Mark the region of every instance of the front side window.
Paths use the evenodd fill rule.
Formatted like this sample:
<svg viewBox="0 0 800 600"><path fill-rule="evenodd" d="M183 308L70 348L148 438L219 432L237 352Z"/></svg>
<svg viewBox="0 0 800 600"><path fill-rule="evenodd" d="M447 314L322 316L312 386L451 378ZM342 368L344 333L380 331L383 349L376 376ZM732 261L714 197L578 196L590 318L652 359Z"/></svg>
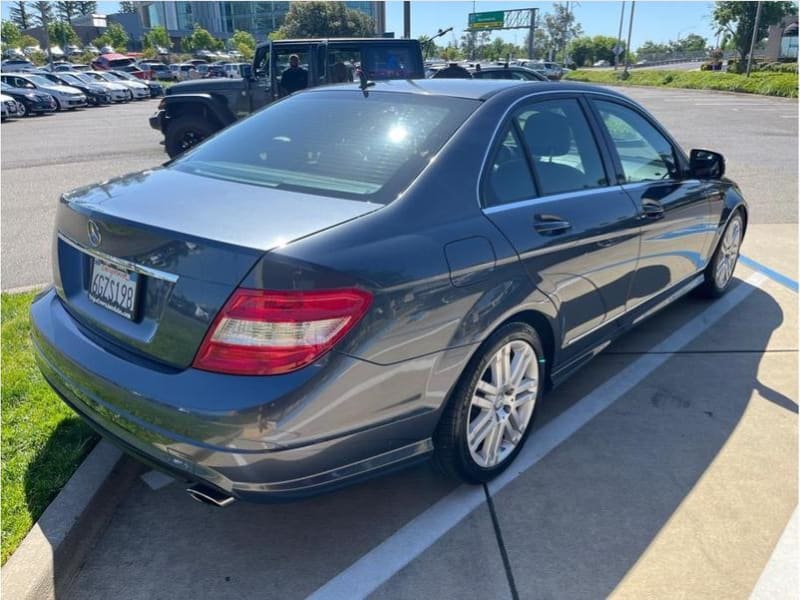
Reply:
<svg viewBox="0 0 800 600"><path fill-rule="evenodd" d="M653 125L637 112L619 104L605 101L593 101L599 112L604 125L619 157L625 178L626 184L645 181L656 181L678 177L678 169L672 145Z"/></svg>
<svg viewBox="0 0 800 600"><path fill-rule="evenodd" d="M173 168L200 175L266 187L383 203L388 203L406 188L480 103L474 100L413 94L369 93L366 98L358 91L321 91L298 95L276 103L227 129L207 142L198 146L173 164Z"/></svg>
<svg viewBox="0 0 800 600"><path fill-rule="evenodd" d="M515 119L523 135L541 194L548 195L608 186L607 178L596 142L577 99L560 99L536 103L518 113Z"/></svg>

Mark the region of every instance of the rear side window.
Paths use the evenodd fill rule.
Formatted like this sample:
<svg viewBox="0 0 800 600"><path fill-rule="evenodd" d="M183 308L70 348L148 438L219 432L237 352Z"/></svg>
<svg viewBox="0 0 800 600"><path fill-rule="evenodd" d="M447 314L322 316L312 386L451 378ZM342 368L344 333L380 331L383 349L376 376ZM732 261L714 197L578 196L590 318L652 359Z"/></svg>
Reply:
<svg viewBox="0 0 800 600"><path fill-rule="evenodd" d="M359 91L325 91L297 95L276 103L225 130L208 142L198 146L173 164L173 168L205 176L262 186L385 203L391 202L408 185L480 103L473 100L411 94L395 94L372 92L365 98Z"/></svg>
<svg viewBox="0 0 800 600"><path fill-rule="evenodd" d="M616 103L603 101L593 101L599 112L604 125L618 154L627 183L662 180L676 177L679 173L672 145L653 125L637 112Z"/></svg>
<svg viewBox="0 0 800 600"><path fill-rule="evenodd" d="M596 142L581 107L576 99L560 99L535 103L517 114L516 119L527 147L541 195L555 194L607 186L607 178Z"/></svg>
<svg viewBox="0 0 800 600"><path fill-rule="evenodd" d="M531 198L535 196L534 185L525 155L525 151L515 130L507 126L506 132L502 137L502 141L495 151L486 176L484 191L484 203L486 207L497 206Z"/></svg>

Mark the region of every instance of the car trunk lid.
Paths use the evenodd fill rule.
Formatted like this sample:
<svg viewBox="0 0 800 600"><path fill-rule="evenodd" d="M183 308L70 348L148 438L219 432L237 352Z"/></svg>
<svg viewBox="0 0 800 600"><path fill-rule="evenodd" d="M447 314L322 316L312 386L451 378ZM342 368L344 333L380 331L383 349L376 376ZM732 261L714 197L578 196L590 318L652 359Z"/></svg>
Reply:
<svg viewBox="0 0 800 600"><path fill-rule="evenodd" d="M376 210L377 204L275 190L188 174L170 169L159 169L130 175L66 194L59 203L53 261L56 290L66 307L74 317L99 340L176 368L189 366L207 330L220 308L261 256L269 250ZM110 269L135 280L136 295L132 320L92 300L91 293L97 269Z"/></svg>

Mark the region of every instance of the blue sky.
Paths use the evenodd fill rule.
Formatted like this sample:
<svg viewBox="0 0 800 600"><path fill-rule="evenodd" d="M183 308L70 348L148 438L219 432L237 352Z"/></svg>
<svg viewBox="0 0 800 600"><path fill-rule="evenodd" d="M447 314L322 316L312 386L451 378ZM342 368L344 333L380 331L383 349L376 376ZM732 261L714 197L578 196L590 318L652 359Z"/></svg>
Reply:
<svg viewBox="0 0 800 600"><path fill-rule="evenodd" d="M707 38L711 43L714 38L714 30L710 17L714 2L669 1L640 1L636 2L632 44L634 50L647 40L664 42L695 33ZM447 40L460 37L467 23L468 14L473 11L473 3L477 12L519 8L538 7L541 15L552 10L552 2L467 1L415 0L412 4L412 36L416 37L422 34L432 35L440 28L454 27L453 35L447 35ZM621 1L586 1L573 2L574 12L585 33L591 36L599 34L616 36L618 31ZM395 32L399 37L403 32L403 14L402 1L390 0L387 4L387 30ZM525 30L508 30L496 34L510 41L523 44L525 35ZM98 11L102 13L116 12L119 2L98 2ZM627 36L627 26L631 3L627 1L624 36ZM9 7L8 2L2 1L2 16L7 17Z"/></svg>

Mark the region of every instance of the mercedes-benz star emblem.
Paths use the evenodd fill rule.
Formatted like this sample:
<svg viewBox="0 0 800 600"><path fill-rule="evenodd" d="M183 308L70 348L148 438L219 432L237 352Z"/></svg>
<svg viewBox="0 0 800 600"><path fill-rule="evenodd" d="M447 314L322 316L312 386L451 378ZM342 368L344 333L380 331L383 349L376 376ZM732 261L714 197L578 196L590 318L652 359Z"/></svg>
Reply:
<svg viewBox="0 0 800 600"><path fill-rule="evenodd" d="M89 242L92 247L98 247L101 242L101 235L100 230L96 222L89 220L87 224Z"/></svg>

